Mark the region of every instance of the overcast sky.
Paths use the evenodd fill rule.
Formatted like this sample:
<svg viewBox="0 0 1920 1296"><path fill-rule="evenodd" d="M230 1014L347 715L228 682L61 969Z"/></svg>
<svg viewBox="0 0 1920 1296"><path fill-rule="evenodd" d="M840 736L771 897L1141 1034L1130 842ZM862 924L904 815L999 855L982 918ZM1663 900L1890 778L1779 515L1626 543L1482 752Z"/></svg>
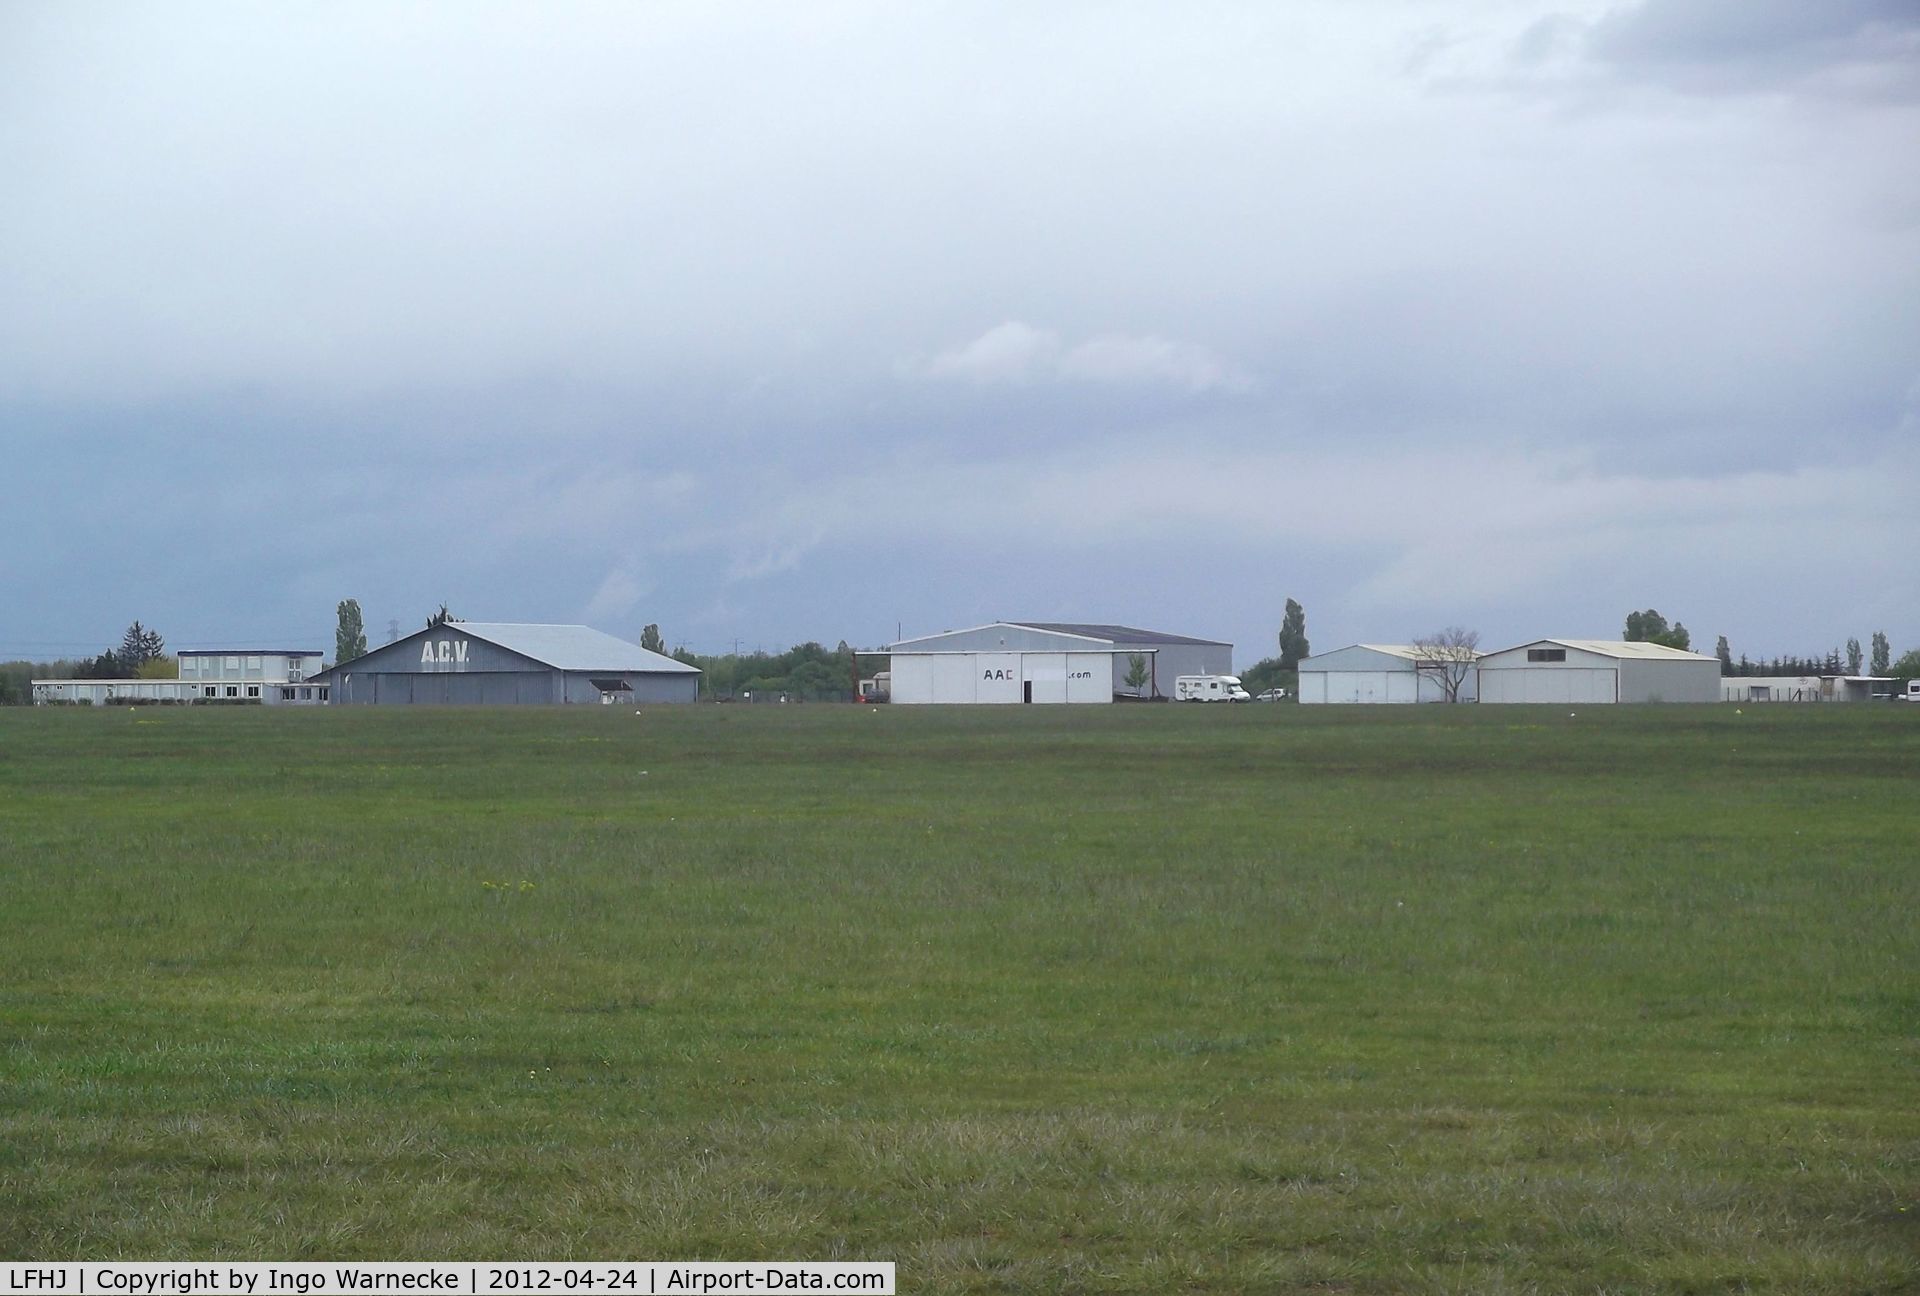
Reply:
<svg viewBox="0 0 1920 1296"><path fill-rule="evenodd" d="M336 602L358 597L375 643L445 603L472 620L583 621L633 638L647 621L699 651L844 639L863 645L1001 618L1118 621L1235 641L1242 666L1271 653L1285 598L1301 600L1316 649L1467 624L1495 647L1541 635L1618 637L1625 612L1649 606L1753 655L1820 651L1883 628L1899 651L1920 645L1920 11L1910 0L1017 3L76 5L20 1L0 8L0 657L99 651L137 617L180 646L331 646Z"/></svg>

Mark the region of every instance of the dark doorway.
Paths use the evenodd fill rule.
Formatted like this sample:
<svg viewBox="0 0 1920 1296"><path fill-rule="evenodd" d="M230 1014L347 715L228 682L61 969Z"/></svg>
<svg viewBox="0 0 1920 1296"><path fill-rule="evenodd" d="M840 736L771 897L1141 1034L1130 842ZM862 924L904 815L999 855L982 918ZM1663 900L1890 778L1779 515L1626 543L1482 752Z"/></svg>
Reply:
<svg viewBox="0 0 1920 1296"><path fill-rule="evenodd" d="M1025 681L1023 684L1023 702L1030 705L1033 701L1033 686L1032 681Z"/></svg>

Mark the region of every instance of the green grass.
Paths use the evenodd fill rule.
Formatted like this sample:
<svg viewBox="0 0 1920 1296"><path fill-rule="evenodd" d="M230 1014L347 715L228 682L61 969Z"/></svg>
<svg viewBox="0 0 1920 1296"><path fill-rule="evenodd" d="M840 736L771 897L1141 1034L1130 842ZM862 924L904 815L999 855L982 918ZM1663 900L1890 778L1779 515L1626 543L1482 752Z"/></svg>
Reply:
<svg viewBox="0 0 1920 1296"><path fill-rule="evenodd" d="M1888 1292L1920 1289L1920 707L1603 708L711 708L527 711L12 710L0 714L0 1256L19 1258L894 1258L905 1291Z"/></svg>

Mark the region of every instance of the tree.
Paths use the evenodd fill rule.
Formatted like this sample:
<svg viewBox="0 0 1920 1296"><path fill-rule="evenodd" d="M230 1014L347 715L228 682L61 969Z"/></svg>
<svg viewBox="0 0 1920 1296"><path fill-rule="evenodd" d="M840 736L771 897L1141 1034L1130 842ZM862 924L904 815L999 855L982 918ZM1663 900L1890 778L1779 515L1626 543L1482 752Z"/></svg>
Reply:
<svg viewBox="0 0 1920 1296"><path fill-rule="evenodd" d="M1890 664L1887 673L1893 677L1905 680L1920 678L1920 648L1908 652Z"/></svg>
<svg viewBox="0 0 1920 1296"><path fill-rule="evenodd" d="M1413 645L1418 655L1415 665L1417 674L1436 681L1447 703L1458 703L1464 683L1473 670L1478 658L1478 632L1452 625L1434 634L1414 639Z"/></svg>
<svg viewBox="0 0 1920 1296"><path fill-rule="evenodd" d="M1283 623L1278 636L1278 643L1282 668L1289 671L1295 670L1300 659L1310 656L1303 606L1293 599L1286 599Z"/></svg>
<svg viewBox="0 0 1920 1296"><path fill-rule="evenodd" d="M1717 638L1716 655L1720 663L1722 676L1733 676L1735 672L1730 650L1729 642L1726 636L1722 635Z"/></svg>
<svg viewBox="0 0 1920 1296"><path fill-rule="evenodd" d="M427 618L426 629L433 629L453 622L458 620L451 615L447 604L443 602L438 611Z"/></svg>
<svg viewBox="0 0 1920 1296"><path fill-rule="evenodd" d="M176 658L162 655L148 659L133 672L134 678L153 680L175 679L179 678L179 664Z"/></svg>
<svg viewBox="0 0 1920 1296"><path fill-rule="evenodd" d="M74 673L76 679L112 679L120 677L122 671L116 653L108 651L89 661L81 663Z"/></svg>
<svg viewBox="0 0 1920 1296"><path fill-rule="evenodd" d="M1884 632L1876 631L1871 638L1871 673L1877 676L1888 676L1890 665L1890 643Z"/></svg>
<svg viewBox="0 0 1920 1296"><path fill-rule="evenodd" d="M1690 650L1690 634L1682 623L1676 621L1671 627L1663 616L1654 609L1628 613L1625 621L1624 638L1626 642L1649 642L1683 650Z"/></svg>
<svg viewBox="0 0 1920 1296"><path fill-rule="evenodd" d="M643 630L640 640L640 646L649 651L665 654L667 650L658 624L648 624Z"/></svg>
<svg viewBox="0 0 1920 1296"><path fill-rule="evenodd" d="M1861 643L1857 638L1851 637L1847 640L1845 649L1846 659L1846 670L1849 675L1859 675L1864 657Z"/></svg>
<svg viewBox="0 0 1920 1296"><path fill-rule="evenodd" d="M336 649L335 660L336 664L348 662L366 654L368 647L360 606L355 599L350 598L340 602L337 607Z"/></svg>
<svg viewBox="0 0 1920 1296"><path fill-rule="evenodd" d="M1128 659L1128 671L1124 679L1125 684L1137 694L1148 682L1150 677L1147 659L1143 654L1131 654Z"/></svg>
<svg viewBox="0 0 1920 1296"><path fill-rule="evenodd" d="M1290 696L1297 690L1297 672L1283 670L1278 657L1264 659L1238 673L1247 692L1256 696L1271 689L1285 689Z"/></svg>
<svg viewBox="0 0 1920 1296"><path fill-rule="evenodd" d="M137 675L145 663L164 654L164 643L158 632L146 629L136 620L126 631L120 649L114 655L119 670L128 676Z"/></svg>

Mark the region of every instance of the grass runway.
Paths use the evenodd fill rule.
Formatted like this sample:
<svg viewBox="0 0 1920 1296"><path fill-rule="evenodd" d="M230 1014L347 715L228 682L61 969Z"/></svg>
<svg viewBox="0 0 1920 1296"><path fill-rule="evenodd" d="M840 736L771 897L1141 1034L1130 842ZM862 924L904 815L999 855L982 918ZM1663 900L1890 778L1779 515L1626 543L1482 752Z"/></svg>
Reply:
<svg viewBox="0 0 1920 1296"><path fill-rule="evenodd" d="M941 708L821 706L499 710L0 710L0 1257L46 1259L893 1259L904 1292L1890 1292L1920 1290L1920 707Z"/></svg>

